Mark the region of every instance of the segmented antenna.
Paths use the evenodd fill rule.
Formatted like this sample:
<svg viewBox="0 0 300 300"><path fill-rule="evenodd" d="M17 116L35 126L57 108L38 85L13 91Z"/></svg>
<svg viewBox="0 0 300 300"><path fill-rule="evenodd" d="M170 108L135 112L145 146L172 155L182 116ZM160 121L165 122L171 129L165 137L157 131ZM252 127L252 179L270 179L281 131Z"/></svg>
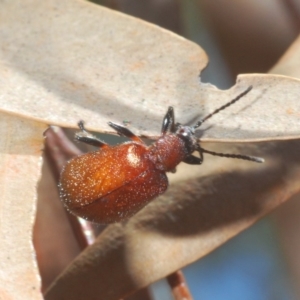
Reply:
<svg viewBox="0 0 300 300"><path fill-rule="evenodd" d="M244 155L236 154L224 153L220 153L204 149L199 146L198 145L198 149L197 149L200 154L205 153L221 157L233 158L251 161L259 163L263 163L264 159L259 157ZM252 86L249 86L245 91L240 94L235 98L224 105L215 110L211 113L209 114L201 120L196 123L197 124L192 127L195 129L201 126L202 124L203 123L214 115L221 111L225 109L239 100L248 93L252 90Z"/></svg>
<svg viewBox="0 0 300 300"><path fill-rule="evenodd" d="M195 129L201 126L202 124L203 123L214 115L221 111L225 109L236 102L252 90L252 86L249 86L245 91L240 94L235 98L224 105L220 107L205 117L201 120L196 123L193 127Z"/></svg>
<svg viewBox="0 0 300 300"><path fill-rule="evenodd" d="M200 147L198 151L199 151L203 153L207 153L216 156L231 158L233 158L245 160L251 161L259 163L263 163L264 161L264 159L259 157L244 155L236 154L220 153L207 150Z"/></svg>

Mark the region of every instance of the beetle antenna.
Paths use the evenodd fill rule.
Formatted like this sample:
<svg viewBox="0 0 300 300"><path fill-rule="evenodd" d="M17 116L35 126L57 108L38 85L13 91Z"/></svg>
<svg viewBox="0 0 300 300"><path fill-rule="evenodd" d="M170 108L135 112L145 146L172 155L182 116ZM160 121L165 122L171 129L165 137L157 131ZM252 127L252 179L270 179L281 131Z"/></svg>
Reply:
<svg viewBox="0 0 300 300"><path fill-rule="evenodd" d="M251 91L252 87L253 86L249 86L245 91L240 94L235 98L224 105L215 110L211 113L205 117L201 120L196 123L193 127L195 129L201 126L202 124L203 123L214 115L221 111L225 109L239 100L244 96Z"/></svg>
<svg viewBox="0 0 300 300"><path fill-rule="evenodd" d="M259 157L253 156L244 155L236 154L220 153L211 151L204 149L199 146L198 151L202 153L207 153L216 156L231 158L233 158L245 160L251 161L259 163L263 163L264 161L264 159Z"/></svg>

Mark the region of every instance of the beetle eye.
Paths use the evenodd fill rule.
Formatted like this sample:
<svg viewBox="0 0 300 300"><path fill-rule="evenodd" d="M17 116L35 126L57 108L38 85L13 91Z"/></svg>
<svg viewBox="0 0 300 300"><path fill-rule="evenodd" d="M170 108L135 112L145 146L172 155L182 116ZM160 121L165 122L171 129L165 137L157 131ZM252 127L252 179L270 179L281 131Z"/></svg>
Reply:
<svg viewBox="0 0 300 300"><path fill-rule="evenodd" d="M187 136L187 132L185 130L181 130L181 132L180 132L183 136Z"/></svg>
<svg viewBox="0 0 300 300"><path fill-rule="evenodd" d="M178 132L180 134L184 136L187 136L188 134L184 127L181 127Z"/></svg>

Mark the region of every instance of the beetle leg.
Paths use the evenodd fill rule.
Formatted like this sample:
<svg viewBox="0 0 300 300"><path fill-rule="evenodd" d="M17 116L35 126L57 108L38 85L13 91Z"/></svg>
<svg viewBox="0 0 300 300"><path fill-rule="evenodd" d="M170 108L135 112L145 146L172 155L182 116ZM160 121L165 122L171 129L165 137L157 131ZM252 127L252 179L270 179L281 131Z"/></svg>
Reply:
<svg viewBox="0 0 300 300"><path fill-rule="evenodd" d="M125 127L112 122L108 122L108 125L114 129L115 129L117 133L121 136L124 136L138 143L143 144L145 143L137 136L133 133L127 128Z"/></svg>
<svg viewBox="0 0 300 300"><path fill-rule="evenodd" d="M203 156L203 149L199 146L201 145L198 145L198 149L196 149L198 152L200 157L201 163L202 163L204 159Z"/></svg>
<svg viewBox="0 0 300 300"><path fill-rule="evenodd" d="M202 164L203 158L204 157L199 157L192 155L191 155L187 157L182 161L185 163L193 165L198 165Z"/></svg>
<svg viewBox="0 0 300 300"><path fill-rule="evenodd" d="M175 132L175 120L173 107L169 107L165 116L163 120L161 132L162 135L165 135L168 131L173 132Z"/></svg>
<svg viewBox="0 0 300 300"><path fill-rule="evenodd" d="M79 129L80 127L80 132L75 133L75 139L81 142L94 146L102 148L108 146L107 144L96 137L87 131L85 130L83 121L79 121L78 124Z"/></svg>
<svg viewBox="0 0 300 300"><path fill-rule="evenodd" d="M197 151L200 151L203 153L207 153L211 155L222 157L232 158L246 160L255 162L259 163L263 163L264 161L264 159L259 157L253 156L245 155L230 153L221 153L208 150L204 149L199 146L199 150L197 148Z"/></svg>

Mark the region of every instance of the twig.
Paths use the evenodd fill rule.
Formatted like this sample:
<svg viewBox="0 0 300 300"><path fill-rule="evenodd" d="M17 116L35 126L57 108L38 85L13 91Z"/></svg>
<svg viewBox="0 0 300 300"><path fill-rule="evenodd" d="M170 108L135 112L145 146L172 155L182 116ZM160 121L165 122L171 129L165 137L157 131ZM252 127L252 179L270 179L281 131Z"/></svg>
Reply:
<svg viewBox="0 0 300 300"><path fill-rule="evenodd" d="M167 280L170 286L175 300L191 300L193 299L189 290L188 286L186 282L183 274L181 270L180 270L170 274L167 278Z"/></svg>

